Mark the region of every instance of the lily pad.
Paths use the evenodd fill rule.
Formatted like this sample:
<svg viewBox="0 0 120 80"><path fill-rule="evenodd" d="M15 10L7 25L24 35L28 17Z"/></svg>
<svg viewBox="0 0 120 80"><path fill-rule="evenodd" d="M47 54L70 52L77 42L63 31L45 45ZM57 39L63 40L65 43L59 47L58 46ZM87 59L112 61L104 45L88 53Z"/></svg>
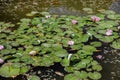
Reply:
<svg viewBox="0 0 120 80"><path fill-rule="evenodd" d="M95 47L99 47L103 44L100 42L99 42L95 41L97 42L92 42L89 44Z"/></svg>
<svg viewBox="0 0 120 80"><path fill-rule="evenodd" d="M41 80L38 76L34 75L29 75L31 76L27 79L30 80Z"/></svg>
<svg viewBox="0 0 120 80"><path fill-rule="evenodd" d="M88 72L88 76L92 79L95 80L99 80L101 78L101 74L97 72L93 72L93 74L91 71L89 74Z"/></svg>
<svg viewBox="0 0 120 80"><path fill-rule="evenodd" d="M115 41L110 45L110 46L116 49L120 49L120 39L119 39Z"/></svg>
<svg viewBox="0 0 120 80"><path fill-rule="evenodd" d="M65 76L64 79L65 80L78 80L80 79L73 74L69 74Z"/></svg>
<svg viewBox="0 0 120 80"><path fill-rule="evenodd" d="M23 67L19 65L21 64L17 63L5 63L4 66L3 64L1 68L0 66L0 75L4 77L12 77L17 76L17 75L26 73L29 69L29 67L25 66L27 67L23 66Z"/></svg>

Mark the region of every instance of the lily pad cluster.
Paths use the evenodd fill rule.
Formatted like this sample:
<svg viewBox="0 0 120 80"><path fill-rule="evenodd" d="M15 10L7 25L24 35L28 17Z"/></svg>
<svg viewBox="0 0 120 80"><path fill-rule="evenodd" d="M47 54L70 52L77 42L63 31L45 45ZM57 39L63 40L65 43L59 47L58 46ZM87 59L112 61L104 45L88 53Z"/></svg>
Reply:
<svg viewBox="0 0 120 80"><path fill-rule="evenodd" d="M40 13L38 12L33 12L29 14L30 16L34 15L34 17L30 18L24 18L20 20L21 21L15 24L0 22L0 29L1 27L0 36L0 43L1 47L0 52L1 65L0 70L0 75L4 77L11 77L16 76L20 74L25 74L32 68L38 66L42 66L49 67L55 63L60 63L64 68L66 72L71 73L67 75L66 75L64 79L67 80L89 79L93 79L97 80L101 78L101 74L98 72L102 70L102 69L101 65L95 60L93 58L94 52L96 52L98 47L101 47L101 41L105 42L112 42L111 46L115 48L119 48L117 41L120 41L117 26L119 25L118 20L119 22L119 14L118 17L117 16L115 20L105 20L105 15L100 15L100 19L94 19L98 17L91 18L90 15L81 17L79 16L72 16L60 15L62 16L56 15L50 15L49 13L45 12ZM106 35L106 30L109 30L107 29L112 30L112 35ZM96 41L95 42L94 37L100 40L100 41Z"/></svg>
<svg viewBox="0 0 120 80"><path fill-rule="evenodd" d="M120 24L120 15L118 14L113 13L113 12L108 11L104 12L107 14L98 14L98 15L100 19L100 21L88 23L86 26L87 26L86 30L87 28L88 34L89 34L93 37L97 38L99 40L104 43L109 43L111 47L115 48L116 49L120 49L120 46L117 44L119 44L120 36L120 28L119 30ZM106 13L108 12L109 12L110 13Z"/></svg>

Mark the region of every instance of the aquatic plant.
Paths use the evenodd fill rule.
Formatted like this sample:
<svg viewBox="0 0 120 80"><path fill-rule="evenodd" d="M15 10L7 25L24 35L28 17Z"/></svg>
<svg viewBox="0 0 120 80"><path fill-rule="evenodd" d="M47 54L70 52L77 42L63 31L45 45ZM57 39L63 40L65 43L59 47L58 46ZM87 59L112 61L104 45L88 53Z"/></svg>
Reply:
<svg viewBox="0 0 120 80"><path fill-rule="evenodd" d="M69 73L70 74L66 75L64 79L67 80L89 79L97 80L101 78L101 74L98 72L102 70L102 69L101 65L95 60L94 61L93 56L97 50L98 47L101 47L102 43L102 42L109 43L111 47L119 49L120 46L119 46L118 42L120 41L118 31L119 33L118 26L119 15L117 15L115 20L114 21L110 19L109 20L105 20L105 15L103 14L99 14L97 18L99 17L99 19L97 19L91 20L92 15L85 16L79 17L81 16L69 16L63 15L59 16L55 15L50 15L49 13L45 12L41 13L37 12L33 14L33 12L28 14L31 16L36 15L37 13L37 17L30 18L26 18L22 19L16 24L0 22L0 27L2 30L0 33L0 44L5 46L4 47L4 48L1 46L0 55L0 59L6 61L1 65L0 70L0 75L4 77L14 77L21 74L25 74L32 68L38 66L42 66L49 67L53 65L55 64L53 63L59 63L64 67L65 71ZM106 36L106 29L108 32L108 28L110 30L112 34L108 36L107 34ZM33 76L28 78L32 79L36 78L37 79L35 80L40 79L34 75Z"/></svg>

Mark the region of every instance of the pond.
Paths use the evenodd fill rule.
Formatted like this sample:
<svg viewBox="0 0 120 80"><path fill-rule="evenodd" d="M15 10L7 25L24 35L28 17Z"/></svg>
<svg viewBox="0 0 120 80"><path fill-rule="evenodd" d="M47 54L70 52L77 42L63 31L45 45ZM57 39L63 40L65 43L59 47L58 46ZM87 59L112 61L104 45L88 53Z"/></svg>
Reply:
<svg viewBox="0 0 120 80"><path fill-rule="evenodd" d="M43 11L47 11L52 14L63 15L81 15L92 14L99 13L101 11L105 11L103 10L109 9L114 11L118 13L120 13L120 4L119 0L4 0L0 0L0 21L10 22L14 22L20 21L18 20L27 16L24 14L30 13L32 11L37 11L41 12ZM101 71L102 75L103 76L101 80L119 80L120 78L120 50L116 50L109 47L107 47L103 46L103 58L100 60L98 60L101 64L103 66L103 70ZM83 9L86 8L91 8L90 12L88 13ZM59 80L64 79L60 77L62 79L56 79ZM51 68L50 70L52 71ZM56 74L55 75L56 77Z"/></svg>

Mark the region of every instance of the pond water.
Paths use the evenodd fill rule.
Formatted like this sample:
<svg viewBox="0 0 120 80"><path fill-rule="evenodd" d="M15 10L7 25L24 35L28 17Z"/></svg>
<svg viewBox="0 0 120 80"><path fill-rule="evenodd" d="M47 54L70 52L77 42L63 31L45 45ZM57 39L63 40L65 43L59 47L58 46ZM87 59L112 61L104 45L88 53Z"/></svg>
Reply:
<svg viewBox="0 0 120 80"><path fill-rule="evenodd" d="M117 1L109 0L0 0L0 21L13 21L13 22L20 19L21 18L26 17L25 14L30 13L32 11L47 11L51 13L52 14L60 14L75 15L79 15L86 14L83 10L83 8L90 8L94 11L92 12L97 12L99 10L107 9L111 9L117 12L120 12L120 7L118 2Z"/></svg>
<svg viewBox="0 0 120 80"><path fill-rule="evenodd" d="M24 14L30 13L32 11L38 11L42 12L43 11L47 11L51 13L51 14L55 14L62 15L62 14L69 15L82 15L87 13L84 10L83 12L83 8L91 8L93 11L93 13L97 13L99 11L97 10L109 9L113 10L118 13L120 13L120 4L119 0L0 0L0 21L12 22L16 22L17 21L21 18L26 17L26 15ZM99 61L103 67L103 68L102 72L101 72L103 76L101 80L120 80L120 51L105 47L104 49L103 58L104 59L100 60Z"/></svg>

